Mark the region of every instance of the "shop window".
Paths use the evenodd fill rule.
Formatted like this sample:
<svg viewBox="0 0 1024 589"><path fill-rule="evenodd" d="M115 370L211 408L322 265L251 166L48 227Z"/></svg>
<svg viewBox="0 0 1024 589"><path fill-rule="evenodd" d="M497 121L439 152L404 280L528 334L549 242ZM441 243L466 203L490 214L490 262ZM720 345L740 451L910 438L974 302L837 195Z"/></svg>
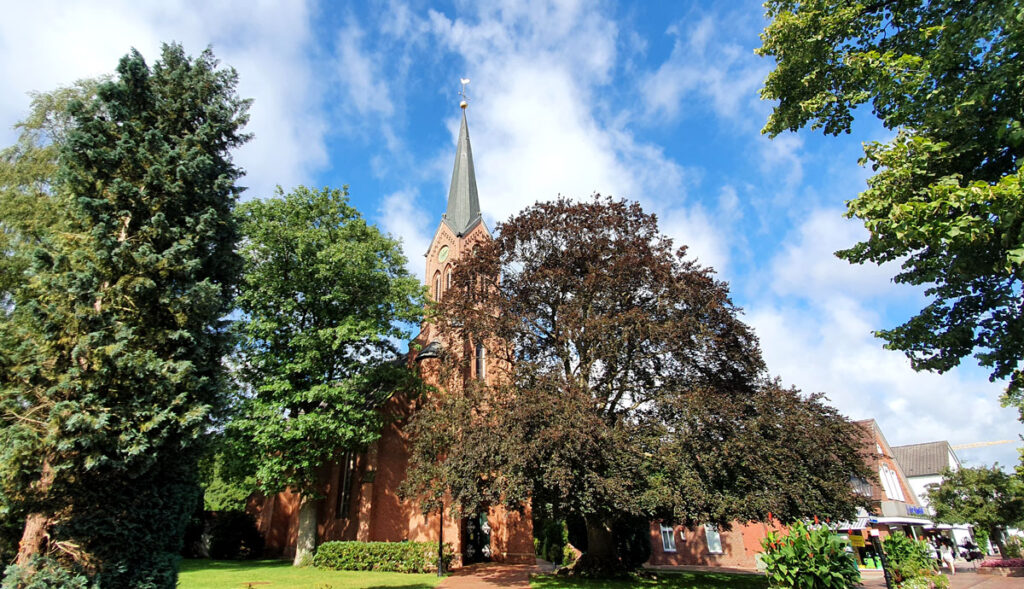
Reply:
<svg viewBox="0 0 1024 589"><path fill-rule="evenodd" d="M338 491L336 495L336 518L341 519L348 519L350 515L353 481L355 469L355 453L351 452L346 452L342 457L338 478Z"/></svg>
<svg viewBox="0 0 1024 589"><path fill-rule="evenodd" d="M675 552L676 548L674 536L674 527L668 526L661 524L660 529L663 547L663 552Z"/></svg>
<svg viewBox="0 0 1024 589"><path fill-rule="evenodd" d="M721 537L718 527L714 524L704 524L705 532L708 550L711 554L722 554L723 552Z"/></svg>

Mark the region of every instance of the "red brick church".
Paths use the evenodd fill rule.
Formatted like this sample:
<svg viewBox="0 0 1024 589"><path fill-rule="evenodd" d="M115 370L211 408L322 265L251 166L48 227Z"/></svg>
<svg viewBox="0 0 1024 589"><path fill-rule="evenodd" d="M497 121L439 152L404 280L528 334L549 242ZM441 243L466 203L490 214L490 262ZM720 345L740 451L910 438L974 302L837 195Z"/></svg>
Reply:
<svg viewBox="0 0 1024 589"><path fill-rule="evenodd" d="M379 541L424 541L437 542L442 524L437 514L423 515L416 503L399 500L396 489L406 476L409 458L409 441L401 419L386 427L378 440L363 452L347 454L340 463L324 465L321 472L325 496L318 505L317 542L336 540ZM464 103L463 111L447 205L426 255L426 282L431 297L440 301L450 284L453 264L480 242L491 239L491 235L482 219ZM445 516L443 523L443 541L455 548L457 565L485 560L534 563L530 508L519 513L493 508L489 512L457 521ZM265 539L267 554L286 556L294 555L298 522L299 497L287 492L272 497L251 499L248 507ZM427 384L436 384L438 356L444 338L432 324L425 323L415 341L408 361L417 363ZM483 347L467 351L475 356L471 371L464 378L487 378L489 360ZM402 394L394 396L388 409L400 415L409 413L409 403Z"/></svg>

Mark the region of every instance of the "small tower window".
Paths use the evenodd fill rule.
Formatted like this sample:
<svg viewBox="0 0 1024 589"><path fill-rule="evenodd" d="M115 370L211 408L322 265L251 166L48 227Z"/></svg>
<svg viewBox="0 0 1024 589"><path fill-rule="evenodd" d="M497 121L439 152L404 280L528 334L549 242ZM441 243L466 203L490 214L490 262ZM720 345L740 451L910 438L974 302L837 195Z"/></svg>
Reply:
<svg viewBox="0 0 1024 589"><path fill-rule="evenodd" d="M476 375L477 379L483 381L486 377L486 349L483 344L479 343L476 346L475 362L476 366Z"/></svg>
<svg viewBox="0 0 1024 589"><path fill-rule="evenodd" d="M452 272L451 267L448 267L446 271L445 286L445 290L450 289L452 285Z"/></svg>
<svg viewBox="0 0 1024 589"><path fill-rule="evenodd" d="M434 280L434 295L435 301L440 302L442 297L442 285L440 272L436 272Z"/></svg>

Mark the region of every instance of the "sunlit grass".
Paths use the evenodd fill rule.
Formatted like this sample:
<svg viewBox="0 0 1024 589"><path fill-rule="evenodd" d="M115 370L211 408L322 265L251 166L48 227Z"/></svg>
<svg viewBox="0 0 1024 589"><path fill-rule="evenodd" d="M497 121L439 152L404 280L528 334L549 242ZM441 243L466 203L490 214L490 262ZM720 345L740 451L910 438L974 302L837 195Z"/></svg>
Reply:
<svg viewBox="0 0 1024 589"><path fill-rule="evenodd" d="M311 567L294 567L288 562L276 560L246 561L183 560L179 572L178 589L214 589L245 588L249 583L255 589L345 589L370 588L432 589L440 581L435 574L416 574L322 570Z"/></svg>

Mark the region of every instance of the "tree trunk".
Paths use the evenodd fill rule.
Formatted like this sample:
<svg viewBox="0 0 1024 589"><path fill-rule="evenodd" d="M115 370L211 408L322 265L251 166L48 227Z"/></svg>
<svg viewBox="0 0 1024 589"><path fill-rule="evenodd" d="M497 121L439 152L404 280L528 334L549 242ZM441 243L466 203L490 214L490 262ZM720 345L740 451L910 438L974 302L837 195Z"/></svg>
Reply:
<svg viewBox="0 0 1024 589"><path fill-rule="evenodd" d="M610 525L603 521L593 518L586 518L587 538L588 545L587 554L599 561L610 562L617 561L614 540Z"/></svg>
<svg viewBox="0 0 1024 589"><path fill-rule="evenodd" d="M293 565L300 566L307 557L312 558L315 551L317 538L317 501L304 494L300 496L300 504L298 516L298 524L295 555Z"/></svg>
<svg viewBox="0 0 1024 589"><path fill-rule="evenodd" d="M48 531L49 519L44 513L32 513L27 516L23 534L19 543L19 550L17 555L16 564L23 567L27 566L33 557L46 551L49 536Z"/></svg>
<svg viewBox="0 0 1024 589"><path fill-rule="evenodd" d="M988 530L989 534L989 541L994 544L995 544L1000 554L1000 558L1007 559L1006 552L1005 537L1002 530L997 527L993 527Z"/></svg>
<svg viewBox="0 0 1024 589"><path fill-rule="evenodd" d="M587 533L587 549L581 556L570 568L570 574L588 577L615 577L626 572L618 557L615 545L615 540L610 523L595 517L586 517L585 521Z"/></svg>
<svg viewBox="0 0 1024 589"><path fill-rule="evenodd" d="M50 519L46 513L36 512L27 515L22 537L19 543L19 549L15 564L23 567L28 565L33 557L46 552L49 538L49 529ZM44 459L40 480L34 484L36 491L43 497L54 482L55 475L48 459Z"/></svg>

